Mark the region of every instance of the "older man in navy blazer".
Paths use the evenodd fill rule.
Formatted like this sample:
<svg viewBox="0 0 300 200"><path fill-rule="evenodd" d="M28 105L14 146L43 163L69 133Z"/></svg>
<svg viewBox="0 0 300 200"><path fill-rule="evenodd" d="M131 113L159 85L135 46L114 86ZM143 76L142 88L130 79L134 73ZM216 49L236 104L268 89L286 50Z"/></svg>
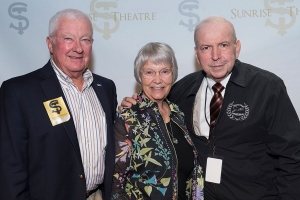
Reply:
<svg viewBox="0 0 300 200"><path fill-rule="evenodd" d="M52 17L49 24L49 35L46 40L50 52L51 58L45 66L31 73L5 81L2 85L0 91L0 199L6 200L29 199L67 200L102 199L109 200L110 194L114 163L114 141L112 128L117 104L116 95L116 90L114 82L106 78L94 74L87 68L91 55L93 39L93 32L91 23L88 16L78 10L68 9L59 12Z"/></svg>

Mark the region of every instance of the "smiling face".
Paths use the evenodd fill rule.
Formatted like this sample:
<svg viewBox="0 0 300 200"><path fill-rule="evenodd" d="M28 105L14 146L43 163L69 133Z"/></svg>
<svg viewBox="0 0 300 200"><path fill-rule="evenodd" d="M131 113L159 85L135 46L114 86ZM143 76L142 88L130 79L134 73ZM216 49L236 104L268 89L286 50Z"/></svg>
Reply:
<svg viewBox="0 0 300 200"><path fill-rule="evenodd" d="M87 19L82 19L62 18L59 22L58 27L53 36L47 37L47 44L53 60L58 67L66 74L71 78L76 78L82 76L82 73L85 71L90 59L93 39L92 38L92 27Z"/></svg>
<svg viewBox="0 0 300 200"><path fill-rule="evenodd" d="M148 61L142 68L140 74L141 72L141 83L144 94L152 101L158 103L162 103L168 94L171 88L172 84L172 73L170 65L163 63L155 64L148 60Z"/></svg>
<svg viewBox="0 0 300 200"><path fill-rule="evenodd" d="M206 73L208 77L212 78L214 81L219 82L221 81L231 72L235 62L239 55L240 49L240 40L234 41L233 31L231 25L225 22L223 23L215 23L211 22L206 24L198 30L195 36L196 40L195 54L198 62Z"/></svg>

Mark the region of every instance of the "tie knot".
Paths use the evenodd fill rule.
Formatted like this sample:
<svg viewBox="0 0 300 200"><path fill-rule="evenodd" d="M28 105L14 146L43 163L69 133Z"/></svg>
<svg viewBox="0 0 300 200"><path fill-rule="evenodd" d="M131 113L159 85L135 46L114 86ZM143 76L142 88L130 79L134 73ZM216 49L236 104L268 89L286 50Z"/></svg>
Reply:
<svg viewBox="0 0 300 200"><path fill-rule="evenodd" d="M221 92L220 93L222 92L224 88L222 84L221 83L217 83L215 84L214 84L212 88L215 93Z"/></svg>

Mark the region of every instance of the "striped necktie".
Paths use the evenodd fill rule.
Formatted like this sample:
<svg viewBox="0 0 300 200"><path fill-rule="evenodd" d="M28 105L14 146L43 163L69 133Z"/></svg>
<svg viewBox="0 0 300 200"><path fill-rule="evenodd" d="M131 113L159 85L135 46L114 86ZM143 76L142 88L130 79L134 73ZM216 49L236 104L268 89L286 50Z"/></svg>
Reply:
<svg viewBox="0 0 300 200"><path fill-rule="evenodd" d="M222 94L221 93L224 88L221 83L215 83L212 88L214 92L214 94L211 100L210 105L210 133L212 132L215 126L215 124L217 120L222 106L223 100Z"/></svg>

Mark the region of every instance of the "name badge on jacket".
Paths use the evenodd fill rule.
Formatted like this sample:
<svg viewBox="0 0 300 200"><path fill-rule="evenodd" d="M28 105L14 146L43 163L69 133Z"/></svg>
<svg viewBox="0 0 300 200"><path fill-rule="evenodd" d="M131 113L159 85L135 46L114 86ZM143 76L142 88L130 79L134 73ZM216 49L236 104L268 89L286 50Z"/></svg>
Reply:
<svg viewBox="0 0 300 200"><path fill-rule="evenodd" d="M217 183L215 184L220 184L221 181L222 165L223 160L220 158L216 158L215 156L213 157L208 157L207 160L206 172L205 179L208 182Z"/></svg>
<svg viewBox="0 0 300 200"><path fill-rule="evenodd" d="M62 123L66 122L70 119L70 115L65 103L62 97L60 97L44 102L43 103L48 114L50 120L52 124L52 126L55 126Z"/></svg>

